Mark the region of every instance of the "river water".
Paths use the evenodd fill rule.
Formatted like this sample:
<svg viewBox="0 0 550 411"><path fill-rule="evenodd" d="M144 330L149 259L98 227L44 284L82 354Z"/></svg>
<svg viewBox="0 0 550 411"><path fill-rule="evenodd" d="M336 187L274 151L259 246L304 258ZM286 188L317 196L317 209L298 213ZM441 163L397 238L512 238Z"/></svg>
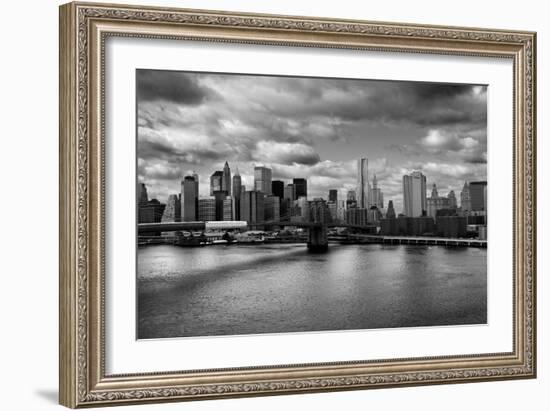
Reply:
<svg viewBox="0 0 550 411"><path fill-rule="evenodd" d="M138 339L152 338L270 333L467 324L484 324L487 320L487 302L486 249L435 246L393 245L331 245L325 254L309 254L304 244L268 244L249 246L238 245L195 248L181 248L169 245L147 246L138 249Z"/></svg>

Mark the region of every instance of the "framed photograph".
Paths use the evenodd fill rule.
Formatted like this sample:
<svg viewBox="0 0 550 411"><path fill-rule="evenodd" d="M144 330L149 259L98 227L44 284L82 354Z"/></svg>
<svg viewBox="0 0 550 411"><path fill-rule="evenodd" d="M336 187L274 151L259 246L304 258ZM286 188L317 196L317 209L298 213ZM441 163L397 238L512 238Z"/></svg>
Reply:
<svg viewBox="0 0 550 411"><path fill-rule="evenodd" d="M70 408L138 403L529 378L536 377L535 97L536 33L496 30L83 3L60 6L60 403Z"/></svg>

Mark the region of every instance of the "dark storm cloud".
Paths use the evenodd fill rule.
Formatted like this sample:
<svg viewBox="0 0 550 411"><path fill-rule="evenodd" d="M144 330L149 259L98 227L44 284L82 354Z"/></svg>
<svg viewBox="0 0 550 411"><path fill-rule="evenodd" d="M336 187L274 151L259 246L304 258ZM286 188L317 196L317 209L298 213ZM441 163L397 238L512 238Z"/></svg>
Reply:
<svg viewBox="0 0 550 411"><path fill-rule="evenodd" d="M273 177L287 180L297 176L308 178L308 186L312 194L320 195L330 188L353 189L356 172L354 158L368 155L370 163L386 193L385 197L399 204L402 175L417 165L444 187L452 187L453 178L483 178L487 154L487 95L485 86L435 83L258 76L140 70L137 74L138 120L138 171L141 179L162 186L156 192L164 194L179 190L179 178L190 170L196 170L201 178L201 191L208 187L208 176L229 160L232 169L238 165L244 180L250 187L254 165L263 164L273 169Z"/></svg>
<svg viewBox="0 0 550 411"><path fill-rule="evenodd" d="M201 104L208 96L212 94L209 89L198 84L197 77L184 72L153 70L144 70L140 69L136 71L136 89L138 102L155 101L165 101L175 103L190 105L194 105Z"/></svg>

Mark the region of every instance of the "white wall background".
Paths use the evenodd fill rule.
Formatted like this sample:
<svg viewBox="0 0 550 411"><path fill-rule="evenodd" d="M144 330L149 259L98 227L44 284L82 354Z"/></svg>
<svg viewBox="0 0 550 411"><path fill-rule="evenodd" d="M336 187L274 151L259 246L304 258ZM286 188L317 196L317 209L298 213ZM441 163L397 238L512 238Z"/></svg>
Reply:
<svg viewBox="0 0 550 411"><path fill-rule="evenodd" d="M0 132L0 219L2 227L0 238L0 408L6 410L47 410L62 409L57 404L57 352L58 348L57 293L58 236L57 232L58 156L57 152L58 82L58 0L34 0L5 2L2 6L0 84L1 123ZM422 1L360 2L349 0L325 2L302 0L227 0L145 1L131 0L137 4L288 14L403 22L534 30L538 32L538 123L539 183L538 248L539 378L534 380L469 384L255 398L127 407L126 409L188 410L325 409L394 409L405 408L431 410L493 409L508 410L527 408L531 410L548 410L550 382L550 348L548 344L550 328L550 283L548 276L550 260L546 252L549 242L544 229L550 226L545 205L550 202L550 191L543 182L550 176L550 166L542 154L550 152L550 145L546 137L550 132L547 113L550 109L549 82L545 74L550 72L550 34L544 2L534 0L487 2L464 0L460 2Z"/></svg>

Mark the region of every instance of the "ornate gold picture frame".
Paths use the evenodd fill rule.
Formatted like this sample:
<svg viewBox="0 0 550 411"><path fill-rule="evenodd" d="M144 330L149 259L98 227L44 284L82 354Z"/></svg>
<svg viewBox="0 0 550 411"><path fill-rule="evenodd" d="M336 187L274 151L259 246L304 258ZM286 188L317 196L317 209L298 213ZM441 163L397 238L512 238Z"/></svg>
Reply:
<svg viewBox="0 0 550 411"><path fill-rule="evenodd" d="M536 34L531 32L416 25L223 12L85 3L68 3L60 8L60 403L71 408L122 404L283 394L527 378L536 377L536 133L535 112L536 90ZM510 187L513 192L513 250L501 250L513 253L513 351L482 354L364 360L354 358L340 362L270 365L270 358L265 358L265 366L242 366L219 369L194 369L110 375L106 373L105 256L105 167L105 42L114 37L250 44L261 46L291 46L437 55L470 56L508 59L513 62L513 175Z"/></svg>

